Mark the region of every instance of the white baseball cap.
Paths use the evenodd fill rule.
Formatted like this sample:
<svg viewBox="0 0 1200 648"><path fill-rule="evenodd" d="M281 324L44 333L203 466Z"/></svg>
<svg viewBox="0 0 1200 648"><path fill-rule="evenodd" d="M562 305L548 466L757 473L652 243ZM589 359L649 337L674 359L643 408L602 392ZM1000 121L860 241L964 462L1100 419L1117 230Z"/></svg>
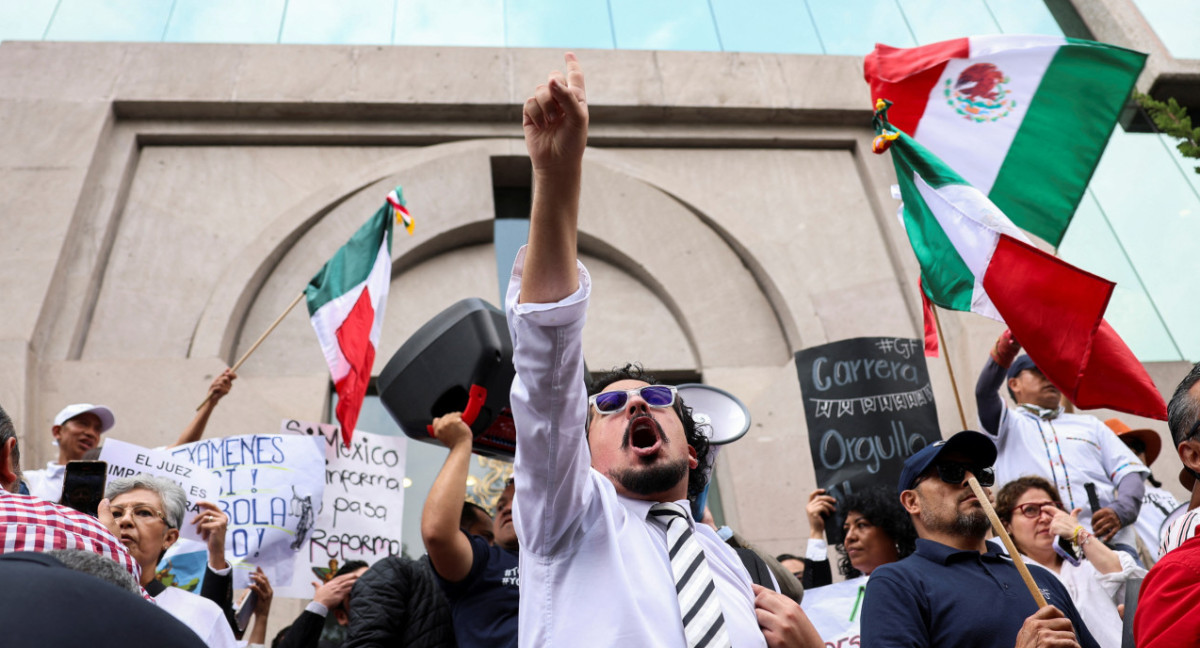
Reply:
<svg viewBox="0 0 1200 648"><path fill-rule="evenodd" d="M54 420L54 426L60 426L69 420L82 414L89 413L95 414L100 420L100 433L105 432L113 427L115 423L115 418L113 412L105 406L82 403L70 405L62 409L56 416Z"/></svg>

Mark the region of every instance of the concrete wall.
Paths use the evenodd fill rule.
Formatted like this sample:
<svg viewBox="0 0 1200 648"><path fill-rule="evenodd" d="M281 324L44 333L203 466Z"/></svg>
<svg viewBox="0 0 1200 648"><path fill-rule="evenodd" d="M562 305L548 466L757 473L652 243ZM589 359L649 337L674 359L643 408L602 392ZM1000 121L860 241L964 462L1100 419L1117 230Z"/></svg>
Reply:
<svg viewBox="0 0 1200 648"><path fill-rule="evenodd" d="M395 185L402 184L418 224L415 237L396 232L391 296L378 365L418 326L454 300L471 295L496 301L490 157L524 155L518 111L526 96L561 60L557 51L529 50L5 42L0 47L0 148L4 317L0 319L0 401L18 423L28 469L52 458L49 430L54 413L70 401L106 402L118 413L113 436L150 446L169 442L187 422L213 376L242 353ZM745 535L772 552L801 550L808 531L802 507L814 485L793 352L814 344L863 335L916 336L921 329L916 264L895 216L890 159L870 154L870 105L859 58L584 50L592 123L584 180L580 248L597 286L584 345L592 368L640 359L651 369L693 372L741 397L753 411L753 432L722 455L720 474L728 517ZM282 417L314 419L325 415L329 379L304 312L297 308L244 366L234 394L216 409L209 434L224 435L275 429ZM1001 327L977 316L943 313L948 352L964 396L968 426L976 425L971 387ZM961 429L947 368L942 360L929 364L944 432ZM1150 367L1161 390L1168 394L1187 368L1181 363ZM1177 458L1168 450L1155 468L1176 491ZM1164 424L1125 417L1129 424L1165 431Z"/></svg>

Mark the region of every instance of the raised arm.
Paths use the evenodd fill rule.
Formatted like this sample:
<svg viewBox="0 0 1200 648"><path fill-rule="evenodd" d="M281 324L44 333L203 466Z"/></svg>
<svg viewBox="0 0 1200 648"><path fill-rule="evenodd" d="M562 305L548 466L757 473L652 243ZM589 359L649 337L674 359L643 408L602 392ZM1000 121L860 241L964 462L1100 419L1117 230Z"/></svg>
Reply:
<svg viewBox="0 0 1200 648"><path fill-rule="evenodd" d="M472 430L461 420L461 414L456 412L436 419L433 424L434 436L450 449L450 453L431 488L422 511L421 528L422 538L434 569L446 581L459 582L468 576L473 562L473 553L469 538L459 529L466 493L466 484L473 441Z"/></svg>
<svg viewBox="0 0 1200 648"><path fill-rule="evenodd" d="M998 391L1003 384L1006 373L1021 348L1009 330L1005 330L997 340L978 379L975 392L978 414L983 430L987 433L997 437L1004 406L1004 402Z"/></svg>
<svg viewBox="0 0 1200 648"><path fill-rule="evenodd" d="M227 369L214 379L209 391L209 397L201 406L190 423L180 435L175 442L167 447L171 448L200 440L204 433L209 419L217 404L231 390L232 382L238 376L229 369Z"/></svg>
<svg viewBox="0 0 1200 648"><path fill-rule="evenodd" d="M578 289L576 266L576 245L582 159L587 140L588 114L583 72L574 54L568 53L565 57L567 69L565 78L560 71L551 72L546 84L538 86L534 95L525 102L523 113L523 128L534 177L530 232L520 299L520 303L553 303L571 295Z"/></svg>

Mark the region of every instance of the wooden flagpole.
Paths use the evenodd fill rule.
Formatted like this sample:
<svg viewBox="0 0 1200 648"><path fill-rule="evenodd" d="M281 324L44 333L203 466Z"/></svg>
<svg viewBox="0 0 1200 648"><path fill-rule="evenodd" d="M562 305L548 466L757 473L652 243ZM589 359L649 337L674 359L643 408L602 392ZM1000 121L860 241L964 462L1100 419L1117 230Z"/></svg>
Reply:
<svg viewBox="0 0 1200 648"><path fill-rule="evenodd" d="M1044 607L1047 603L1021 556L994 509L986 493L973 474L967 482L988 517L995 534L1003 543L1010 557L1039 608ZM951 382L963 430L968 428L964 410L938 315L938 305L931 304L940 344Z"/></svg>
<svg viewBox="0 0 1200 648"><path fill-rule="evenodd" d="M305 292L302 291L261 335L252 345L237 361L229 370L235 373L248 358L275 329L281 322L305 297ZM198 411L208 403L213 393L209 391L204 400L197 406L196 411Z"/></svg>

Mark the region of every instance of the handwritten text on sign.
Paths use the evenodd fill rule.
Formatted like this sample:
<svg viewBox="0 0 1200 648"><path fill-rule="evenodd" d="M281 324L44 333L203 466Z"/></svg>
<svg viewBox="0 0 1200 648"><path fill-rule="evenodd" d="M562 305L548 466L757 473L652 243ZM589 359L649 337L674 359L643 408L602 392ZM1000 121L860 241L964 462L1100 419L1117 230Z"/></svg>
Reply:
<svg viewBox="0 0 1200 648"><path fill-rule="evenodd" d="M247 587L249 573L257 566L262 567L274 585L285 586L291 582L293 556L307 541L323 491L323 449L311 440L291 435L246 435L203 440L172 449L173 456L205 469L217 477L220 490L219 505L231 520L226 545L227 559L234 567L235 587Z"/></svg>
<svg viewBox="0 0 1200 648"><path fill-rule="evenodd" d="M217 478L209 472L188 462L180 460L167 451L153 450L115 439L107 439L101 450L100 459L108 464L108 481L144 473L166 478L180 485L187 498L187 512L180 530L181 537L188 539L201 540L194 525L189 523L197 509L196 503L201 500L217 503L219 487Z"/></svg>
<svg viewBox="0 0 1200 648"><path fill-rule="evenodd" d="M325 453L323 500L312 530L296 558L296 579L290 587L275 589L284 596L311 597L312 589L304 575L332 567L335 560L339 566L350 560L364 560L372 564L382 558L401 554L406 437L375 434L361 430L355 430L351 446L347 448L342 442L339 428L335 425L283 420L280 433L321 438Z"/></svg>

